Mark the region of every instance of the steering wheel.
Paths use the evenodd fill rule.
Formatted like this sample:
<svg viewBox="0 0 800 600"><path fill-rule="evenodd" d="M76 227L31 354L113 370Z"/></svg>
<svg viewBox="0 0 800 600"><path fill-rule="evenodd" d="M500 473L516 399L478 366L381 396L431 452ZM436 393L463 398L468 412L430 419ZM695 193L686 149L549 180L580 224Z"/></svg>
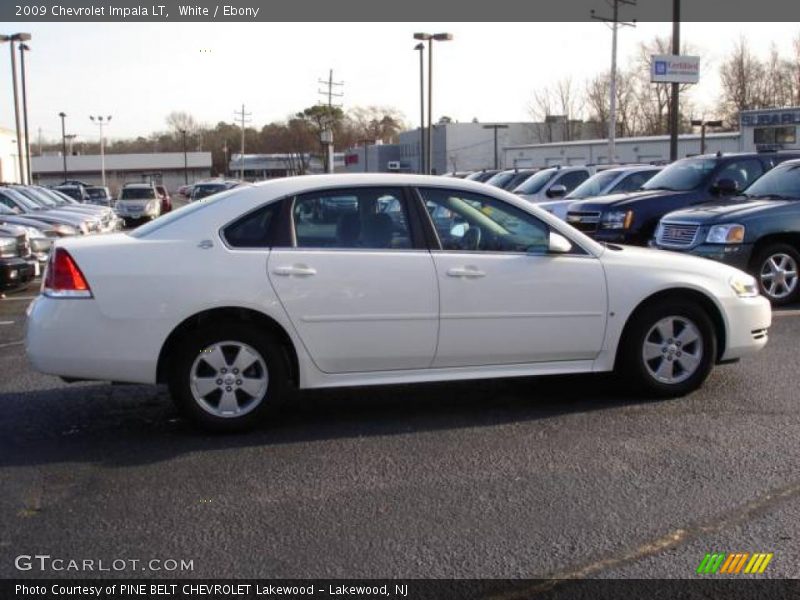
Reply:
<svg viewBox="0 0 800 600"><path fill-rule="evenodd" d="M466 250L477 251L480 246L482 236L482 232L480 228L476 226L470 226L463 236L461 241L462 249Z"/></svg>

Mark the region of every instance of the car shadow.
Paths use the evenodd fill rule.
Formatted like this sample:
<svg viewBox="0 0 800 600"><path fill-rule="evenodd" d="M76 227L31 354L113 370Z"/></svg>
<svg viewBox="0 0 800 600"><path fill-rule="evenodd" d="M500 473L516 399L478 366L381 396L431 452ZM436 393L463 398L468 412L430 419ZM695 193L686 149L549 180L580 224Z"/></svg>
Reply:
<svg viewBox="0 0 800 600"><path fill-rule="evenodd" d="M344 388L296 392L278 413L254 431L226 435L205 433L178 415L162 386L93 384L75 385L39 391L0 395L6 417L0 425L0 466L30 466L64 462L95 463L111 466L133 466L158 462L188 453L242 447L261 447L344 438L399 435L440 430L483 427L552 418L564 414L602 410L651 401L621 392L619 382L606 375L582 375L486 380L360 388Z"/></svg>

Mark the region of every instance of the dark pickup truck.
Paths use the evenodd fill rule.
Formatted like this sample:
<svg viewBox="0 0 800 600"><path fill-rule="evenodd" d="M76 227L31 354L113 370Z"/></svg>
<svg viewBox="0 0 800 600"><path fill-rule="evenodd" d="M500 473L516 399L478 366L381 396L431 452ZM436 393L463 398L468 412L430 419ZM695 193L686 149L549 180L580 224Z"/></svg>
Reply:
<svg viewBox="0 0 800 600"><path fill-rule="evenodd" d="M712 201L739 193L776 165L788 159L800 158L800 152L768 152L704 155L678 160L667 167L644 184L640 191L604 196L574 203L569 206L566 219L569 224L599 241L646 246L653 236L660 219L669 212Z"/></svg>
<svg viewBox="0 0 800 600"><path fill-rule="evenodd" d="M775 305L784 305L800 300L800 285L798 279L798 268L800 264L800 160L792 160L779 165L754 183L744 193L713 204L707 204L669 213L662 218L657 230L654 244L659 248L685 252L720 261L749 272L757 278L762 293Z"/></svg>
<svg viewBox="0 0 800 600"><path fill-rule="evenodd" d="M23 288L35 277L35 264L25 259L30 253L30 245L24 229L18 226L5 224L0 227L0 292Z"/></svg>

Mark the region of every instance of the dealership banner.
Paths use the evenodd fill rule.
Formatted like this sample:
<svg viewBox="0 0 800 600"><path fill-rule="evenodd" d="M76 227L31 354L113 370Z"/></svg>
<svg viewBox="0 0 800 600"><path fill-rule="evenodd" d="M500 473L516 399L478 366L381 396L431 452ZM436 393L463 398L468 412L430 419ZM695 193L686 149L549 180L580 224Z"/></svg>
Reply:
<svg viewBox="0 0 800 600"><path fill-rule="evenodd" d="M700 57L696 56L674 55L655 55L651 57L651 82L656 83L690 83L695 84L699 82L699 67Z"/></svg>
<svg viewBox="0 0 800 600"><path fill-rule="evenodd" d="M590 580L582 579L556 580L226 580L134 580L112 579L102 580L74 579L0 580L0 597L4 600L79 600L90 599L109 600L152 599L175 600L292 600L313 598L329 600L374 600L388 598L400 600L517 600L530 599L553 600L608 600L620 598L673 599L780 600L800 597L800 580L739 579L717 578L710 573L691 579L647 580Z"/></svg>
<svg viewBox="0 0 800 600"><path fill-rule="evenodd" d="M0 3L0 20L4 22L75 22L98 21L139 22L268 22L305 21L309 22L380 21L406 22L410 21L485 22L524 21L590 21L591 11L605 4L596 0L569 0L565 2L521 2L517 0L496 0L486 3L457 3L453 0L404 0L400 3L377 2L373 0L309 0L305 2L266 2L255 0L236 0L231 2L162 0L149 4L132 0L62 0L58 1L8 0ZM712 22L793 21L797 19L796 3L783 0L762 0L757 3L721 3L717 0L694 0L682 3L680 19L685 22ZM672 21L673 2L651 0L626 9L638 21ZM570 41L565 34L565 44Z"/></svg>

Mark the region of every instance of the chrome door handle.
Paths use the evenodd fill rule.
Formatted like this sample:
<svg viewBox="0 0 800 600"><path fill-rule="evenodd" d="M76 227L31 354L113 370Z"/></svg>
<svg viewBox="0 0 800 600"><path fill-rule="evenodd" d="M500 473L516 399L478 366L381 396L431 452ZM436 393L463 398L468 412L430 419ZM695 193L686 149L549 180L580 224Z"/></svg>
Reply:
<svg viewBox="0 0 800 600"><path fill-rule="evenodd" d="M303 265L293 265L291 266L280 266L273 269L273 274L281 276L313 276L318 272L313 268Z"/></svg>
<svg viewBox="0 0 800 600"><path fill-rule="evenodd" d="M486 273L474 267L464 267L460 268L453 268L448 270L447 273L448 276L455 277L478 278L486 276Z"/></svg>

